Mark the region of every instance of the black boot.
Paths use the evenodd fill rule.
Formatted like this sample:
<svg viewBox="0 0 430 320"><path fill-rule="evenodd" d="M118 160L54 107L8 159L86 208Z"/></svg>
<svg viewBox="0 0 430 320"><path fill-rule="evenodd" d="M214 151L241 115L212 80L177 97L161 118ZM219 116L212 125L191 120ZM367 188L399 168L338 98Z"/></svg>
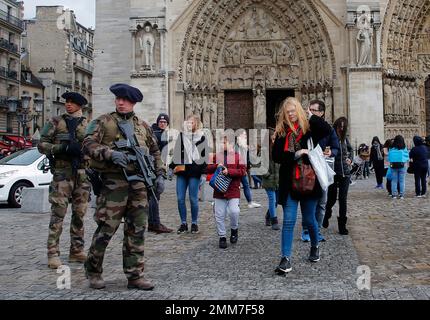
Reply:
<svg viewBox="0 0 430 320"><path fill-rule="evenodd" d="M349 233L347 229L346 230L347 217L338 217L338 223L339 233L342 235L348 235Z"/></svg>
<svg viewBox="0 0 430 320"><path fill-rule="evenodd" d="M271 226L270 215L269 210L267 210L265 217L265 225L267 226Z"/></svg>
<svg viewBox="0 0 430 320"><path fill-rule="evenodd" d="M238 239L238 229L235 230L231 229L230 243L231 242L233 244L237 243Z"/></svg>
<svg viewBox="0 0 430 320"><path fill-rule="evenodd" d="M331 217L331 213L328 213L326 212L324 217L322 226L325 228L328 228L329 226L329 220Z"/></svg>

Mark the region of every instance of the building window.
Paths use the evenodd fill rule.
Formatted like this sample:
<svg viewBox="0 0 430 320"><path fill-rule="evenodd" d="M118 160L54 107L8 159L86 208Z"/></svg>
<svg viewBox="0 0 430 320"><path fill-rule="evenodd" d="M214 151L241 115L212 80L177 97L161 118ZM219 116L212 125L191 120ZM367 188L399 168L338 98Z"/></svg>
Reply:
<svg viewBox="0 0 430 320"><path fill-rule="evenodd" d="M60 101L60 88L57 87L56 90L56 100L57 102Z"/></svg>
<svg viewBox="0 0 430 320"><path fill-rule="evenodd" d="M8 133L13 133L13 132L12 115L9 113L7 113L6 123L7 129L6 129Z"/></svg>

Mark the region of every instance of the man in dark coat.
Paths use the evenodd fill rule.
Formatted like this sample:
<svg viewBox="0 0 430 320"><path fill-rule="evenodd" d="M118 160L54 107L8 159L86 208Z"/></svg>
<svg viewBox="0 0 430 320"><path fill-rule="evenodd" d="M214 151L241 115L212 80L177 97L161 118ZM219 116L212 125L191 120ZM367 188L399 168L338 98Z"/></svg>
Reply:
<svg viewBox="0 0 430 320"><path fill-rule="evenodd" d="M173 230L163 225L160 221L159 206L157 200L152 197L149 202L148 227L148 232L154 232L158 234L165 233L171 233ZM157 118L156 122L152 126L153 133L157 140L158 145L160 152L163 152L163 149L168 143L167 139L163 135L168 127L169 125L169 117L166 113L161 113ZM156 195L158 200L160 200L161 193Z"/></svg>

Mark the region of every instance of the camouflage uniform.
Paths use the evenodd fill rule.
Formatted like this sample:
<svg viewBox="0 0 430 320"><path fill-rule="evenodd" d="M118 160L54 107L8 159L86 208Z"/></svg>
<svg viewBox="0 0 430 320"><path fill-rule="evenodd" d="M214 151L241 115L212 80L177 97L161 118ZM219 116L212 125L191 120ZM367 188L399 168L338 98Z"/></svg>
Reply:
<svg viewBox="0 0 430 320"><path fill-rule="evenodd" d="M119 130L117 123L124 120L133 122L135 135L141 148L146 148L154 158L157 176L166 174L162 164L160 151L152 131L148 124L138 119L134 114L125 116L113 111L113 113L103 115L89 124L84 142L84 152L91 157L90 166L100 172L103 182L101 193L97 200L97 207L94 218L99 227L95 232L85 265L86 273L92 276L101 275L103 271L102 264L106 248L119 226L123 217L124 219L123 260L123 270L129 280L135 280L143 277L144 265L144 234L148 212L148 200L146 187L143 182L128 182L124 176L121 168L112 163L111 159L112 153L116 149L114 142L124 139ZM133 165L129 165L126 172L134 173Z"/></svg>
<svg viewBox="0 0 430 320"><path fill-rule="evenodd" d="M70 155L59 153L63 142L60 141L58 135L65 135L69 134L65 120L69 115L63 115L51 119L42 129L40 142L38 146L39 151L49 157L55 157L55 166L50 168L53 174L53 178L49 190L49 200L52 212L49 227L49 233L47 245L48 249L48 257L53 257L60 256L59 243L59 239L62 232L63 221L66 214L69 202L72 202L72 214L70 230L71 240L70 254L77 254L83 252L84 248L84 217L86 213L91 189L88 179L85 173L85 162L81 161L76 173L72 172L72 160ZM85 117L76 130L76 138L80 144L84 140L87 123Z"/></svg>

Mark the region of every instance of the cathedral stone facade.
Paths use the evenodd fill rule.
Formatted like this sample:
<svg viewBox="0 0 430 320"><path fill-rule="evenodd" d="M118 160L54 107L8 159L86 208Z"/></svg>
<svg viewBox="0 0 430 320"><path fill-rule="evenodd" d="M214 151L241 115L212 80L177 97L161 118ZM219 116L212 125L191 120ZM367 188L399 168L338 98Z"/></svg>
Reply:
<svg viewBox="0 0 430 320"><path fill-rule="evenodd" d="M136 110L146 121L153 122L159 112L168 112L171 116L171 127L180 128L185 117L190 114L199 114L206 128L260 128L273 127L280 102L288 96L296 96L306 107L312 99L323 99L327 106L326 118L331 122L343 115L350 120L350 138L354 147L363 142L369 144L373 136L379 136L381 141L402 133L410 144L413 136L430 134L430 0L226 0L172 0L168 1L138 0L96 0L95 69L93 82L94 116L113 109L113 98L108 89L113 82L124 82L139 87L144 94L144 101Z"/></svg>

